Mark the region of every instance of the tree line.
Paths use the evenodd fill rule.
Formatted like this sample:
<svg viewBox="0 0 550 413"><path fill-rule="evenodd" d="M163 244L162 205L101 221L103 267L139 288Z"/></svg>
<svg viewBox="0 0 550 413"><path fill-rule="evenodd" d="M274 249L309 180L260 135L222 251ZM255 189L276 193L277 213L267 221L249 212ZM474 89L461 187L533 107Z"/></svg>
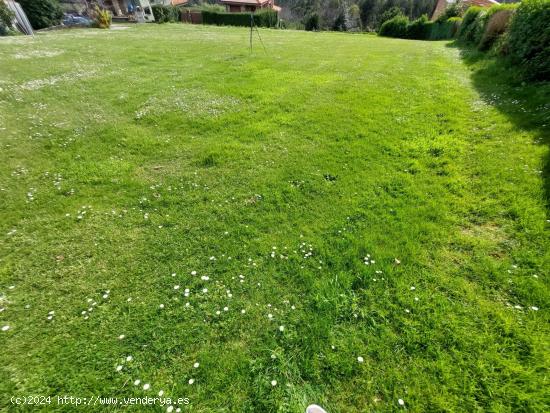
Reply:
<svg viewBox="0 0 550 413"><path fill-rule="evenodd" d="M401 14L406 16L413 20L425 14L430 17L435 7L437 0L279 0L275 3L282 7L281 18L292 24L303 25L306 30L367 31L377 31L383 22Z"/></svg>

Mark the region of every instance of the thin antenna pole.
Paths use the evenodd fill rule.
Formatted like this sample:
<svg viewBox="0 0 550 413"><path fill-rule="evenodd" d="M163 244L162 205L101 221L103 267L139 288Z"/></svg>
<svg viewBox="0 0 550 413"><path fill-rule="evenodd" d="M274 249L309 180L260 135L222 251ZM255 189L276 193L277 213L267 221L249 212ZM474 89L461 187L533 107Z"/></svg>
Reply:
<svg viewBox="0 0 550 413"><path fill-rule="evenodd" d="M251 12L250 17L250 52L252 52L252 47L253 29L253 25L254 21L253 20L253 16Z"/></svg>

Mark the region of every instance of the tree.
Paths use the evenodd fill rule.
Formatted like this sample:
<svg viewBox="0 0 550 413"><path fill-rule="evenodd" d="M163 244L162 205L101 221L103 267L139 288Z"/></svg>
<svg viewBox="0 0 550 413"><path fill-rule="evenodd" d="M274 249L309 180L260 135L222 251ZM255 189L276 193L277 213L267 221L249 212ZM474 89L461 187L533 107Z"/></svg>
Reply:
<svg viewBox="0 0 550 413"><path fill-rule="evenodd" d="M25 12L33 28L38 30L44 28L60 24L63 16L62 10L57 0L18 0L21 6Z"/></svg>
<svg viewBox="0 0 550 413"><path fill-rule="evenodd" d="M348 26L348 30L362 30L361 23L361 11L358 5L357 4L352 4L349 8L348 10L349 18Z"/></svg>
<svg viewBox="0 0 550 413"><path fill-rule="evenodd" d="M380 26L385 22L390 20L398 16L404 16L403 10L399 7L397 6L393 6L383 12L380 17L378 22Z"/></svg>
<svg viewBox="0 0 550 413"><path fill-rule="evenodd" d="M0 36L5 35L9 33L12 25L12 21L14 17L14 13L9 9L5 3L0 1Z"/></svg>
<svg viewBox="0 0 550 413"><path fill-rule="evenodd" d="M361 19L363 27L372 30L376 29L377 23L377 19L378 11L380 7L380 0L363 0L360 6L361 10Z"/></svg>
<svg viewBox="0 0 550 413"><path fill-rule="evenodd" d="M314 31L319 30L319 16L315 13L308 16L305 21L305 30L310 31Z"/></svg>

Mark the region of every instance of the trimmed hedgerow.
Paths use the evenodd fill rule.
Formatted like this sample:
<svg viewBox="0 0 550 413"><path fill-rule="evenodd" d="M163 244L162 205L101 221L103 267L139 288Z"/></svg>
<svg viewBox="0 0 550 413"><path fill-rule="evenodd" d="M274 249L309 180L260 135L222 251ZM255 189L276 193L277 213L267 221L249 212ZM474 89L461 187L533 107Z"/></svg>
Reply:
<svg viewBox="0 0 550 413"><path fill-rule="evenodd" d="M181 18L180 9L174 6L154 5L151 8L156 22L160 24L170 22L180 22Z"/></svg>
<svg viewBox="0 0 550 413"><path fill-rule="evenodd" d="M466 43L472 43L477 45L479 42L483 33L484 24L484 20L487 13L485 9L480 7L474 6L469 8L464 15L462 21L458 34L458 39Z"/></svg>
<svg viewBox="0 0 550 413"><path fill-rule="evenodd" d="M236 26L243 26L247 27L250 26L251 20L251 13L221 13L209 11L202 11L203 23L204 24ZM259 27L277 27L278 17L277 12L272 10L266 10L264 11L259 11L252 14L254 20L254 24Z"/></svg>
<svg viewBox="0 0 550 413"><path fill-rule="evenodd" d="M407 38L412 39L417 39L421 40L430 38L431 31L432 29L433 23L429 21L428 17L425 14L417 19L411 22L407 26Z"/></svg>
<svg viewBox="0 0 550 413"><path fill-rule="evenodd" d="M446 20L434 22L431 27L430 38L432 40L440 40L453 39L457 34L461 24L462 20L460 17L452 17Z"/></svg>
<svg viewBox="0 0 550 413"><path fill-rule="evenodd" d="M408 30L409 20L406 16L398 15L384 22L380 28L379 33L380 36L402 38L408 38Z"/></svg>
<svg viewBox="0 0 550 413"><path fill-rule="evenodd" d="M381 36L402 38L406 39L427 40L433 40L450 39L454 37L460 25L461 18L452 18L446 21L431 22L425 14L411 23L407 17L401 15L393 18L387 21L382 25L379 33Z"/></svg>
<svg viewBox="0 0 550 413"><path fill-rule="evenodd" d="M542 80L550 80L550 0L524 0L519 6L510 24L507 40L507 49L513 63L519 64L524 67L527 77Z"/></svg>
<svg viewBox="0 0 550 413"><path fill-rule="evenodd" d="M486 50L490 49L499 37L505 33L517 6L517 4L503 4L491 7L487 12L485 20L485 24L483 31L478 47L481 50Z"/></svg>

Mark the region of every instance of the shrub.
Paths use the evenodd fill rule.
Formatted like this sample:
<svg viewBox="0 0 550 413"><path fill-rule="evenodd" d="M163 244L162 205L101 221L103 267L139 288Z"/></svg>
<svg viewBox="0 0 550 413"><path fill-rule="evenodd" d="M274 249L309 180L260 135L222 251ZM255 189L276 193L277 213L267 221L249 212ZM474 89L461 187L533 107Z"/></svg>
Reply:
<svg viewBox="0 0 550 413"><path fill-rule="evenodd" d="M527 77L542 80L550 80L550 0L524 0L519 6L510 24L507 42L507 46L512 62L522 65L525 69Z"/></svg>
<svg viewBox="0 0 550 413"><path fill-rule="evenodd" d="M414 39L418 39L420 40L425 39L429 39L431 32L433 23L429 21L428 17L424 14L419 18L411 22L407 27L407 38Z"/></svg>
<svg viewBox="0 0 550 413"><path fill-rule="evenodd" d="M380 28L379 35L388 37L407 38L407 29L409 24L409 20L406 16L398 15L389 20L385 21Z"/></svg>
<svg viewBox="0 0 550 413"><path fill-rule="evenodd" d="M111 13L107 10L103 9L100 9L96 4L95 12L95 16L94 20L95 26L99 28L104 29L110 28L112 21L112 17Z"/></svg>
<svg viewBox="0 0 550 413"><path fill-rule="evenodd" d="M249 27L251 22L250 19L251 13L220 13L202 10L203 24L223 25L232 26L242 26ZM278 17L277 12L272 10L266 10L253 13L254 24L259 27L277 27Z"/></svg>
<svg viewBox="0 0 550 413"><path fill-rule="evenodd" d="M28 17L30 23L34 29L41 29L60 24L63 16L62 10L57 0L20 0L18 1Z"/></svg>
<svg viewBox="0 0 550 413"><path fill-rule="evenodd" d="M315 13L310 15L304 20L305 30L310 31L315 31L319 30L319 15Z"/></svg>
<svg viewBox="0 0 550 413"><path fill-rule="evenodd" d="M430 40L439 40L450 39L455 38L457 34L462 21L461 17L452 17L444 21L437 21L433 23L430 35Z"/></svg>
<svg viewBox="0 0 550 413"><path fill-rule="evenodd" d="M469 8L464 15L458 34L458 38L462 41L468 43L473 43L477 44L476 39L480 40L482 32L484 25L483 19L485 18L486 12L483 8L475 6Z"/></svg>
<svg viewBox="0 0 550 413"><path fill-rule="evenodd" d="M404 16L402 9L396 6L394 6L390 8L383 12L379 19L379 23L380 27L387 21L399 16Z"/></svg>
<svg viewBox="0 0 550 413"><path fill-rule="evenodd" d="M462 1L458 1L449 5L448 5L444 12L438 17L436 21L440 23L444 22L452 18L459 17L463 17L466 7Z"/></svg>
<svg viewBox="0 0 550 413"><path fill-rule="evenodd" d="M10 10L4 2L0 1L0 36L8 35L11 31L12 21L14 17L14 13Z"/></svg>
<svg viewBox="0 0 550 413"><path fill-rule="evenodd" d="M151 8L156 22L160 24L170 22L177 22L181 21L181 15L180 9L174 6L157 5L153 5Z"/></svg>
<svg viewBox="0 0 550 413"><path fill-rule="evenodd" d="M509 25L511 19L517 7L515 4L506 4L491 7L487 13L487 17L486 22L481 39L478 45L479 50L486 50L490 49L498 38L505 33Z"/></svg>

